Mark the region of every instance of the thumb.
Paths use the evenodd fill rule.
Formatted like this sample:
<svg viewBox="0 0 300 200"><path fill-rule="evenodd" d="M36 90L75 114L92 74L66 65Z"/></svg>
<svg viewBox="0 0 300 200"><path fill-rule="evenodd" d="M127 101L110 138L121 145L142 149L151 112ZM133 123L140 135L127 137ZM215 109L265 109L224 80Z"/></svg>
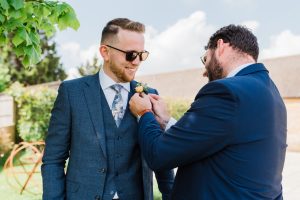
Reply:
<svg viewBox="0 0 300 200"><path fill-rule="evenodd" d="M152 104L154 104L159 100L157 100L151 96L149 94L149 98Z"/></svg>
<svg viewBox="0 0 300 200"><path fill-rule="evenodd" d="M159 100L160 98L160 96L156 94L149 94L151 93L147 94L152 98L156 100Z"/></svg>

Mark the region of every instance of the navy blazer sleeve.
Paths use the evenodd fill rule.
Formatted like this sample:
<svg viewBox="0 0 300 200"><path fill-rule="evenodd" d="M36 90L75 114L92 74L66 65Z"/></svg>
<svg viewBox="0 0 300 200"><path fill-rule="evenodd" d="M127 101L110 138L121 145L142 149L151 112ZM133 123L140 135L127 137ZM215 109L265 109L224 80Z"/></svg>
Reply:
<svg viewBox="0 0 300 200"><path fill-rule="evenodd" d="M171 194L171 191L173 187L174 179L174 173L173 169L169 169L171 170L158 170L154 171L158 186L159 190L162 194L162 199L165 200L169 199L169 195ZM154 89L149 89L149 93L159 94L158 93L158 91Z"/></svg>
<svg viewBox="0 0 300 200"><path fill-rule="evenodd" d="M70 135L70 131L71 123L69 99L67 93L67 89L63 82L58 91L58 95L55 102L52 112L48 133L46 140L46 145L43 158L43 163L41 168L42 172L43 182L43 200L52 199L65 199L65 175L64 171L65 163L69 156Z"/></svg>
<svg viewBox="0 0 300 200"><path fill-rule="evenodd" d="M213 154L225 147L233 139L233 128L236 121L236 98L228 88L219 82L210 82L200 90L190 108L178 122L164 133L155 119L155 116L151 113L147 113L142 116L139 122L139 142L146 161L151 169L155 170L170 169L200 160Z"/></svg>

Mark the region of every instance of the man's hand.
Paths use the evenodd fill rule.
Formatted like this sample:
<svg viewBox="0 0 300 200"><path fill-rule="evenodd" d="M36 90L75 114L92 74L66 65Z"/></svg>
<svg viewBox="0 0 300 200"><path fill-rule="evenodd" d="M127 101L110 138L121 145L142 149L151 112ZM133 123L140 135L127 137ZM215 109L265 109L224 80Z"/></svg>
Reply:
<svg viewBox="0 0 300 200"><path fill-rule="evenodd" d="M137 116L145 110L149 109L152 110L152 104L151 104L149 96L144 93L135 93L131 98L129 102L131 112L136 116Z"/></svg>
<svg viewBox="0 0 300 200"><path fill-rule="evenodd" d="M158 122L163 130L164 130L166 126L170 119L170 115L168 111L166 103L165 103L161 97L155 94L149 94L150 99L152 104L152 108Z"/></svg>

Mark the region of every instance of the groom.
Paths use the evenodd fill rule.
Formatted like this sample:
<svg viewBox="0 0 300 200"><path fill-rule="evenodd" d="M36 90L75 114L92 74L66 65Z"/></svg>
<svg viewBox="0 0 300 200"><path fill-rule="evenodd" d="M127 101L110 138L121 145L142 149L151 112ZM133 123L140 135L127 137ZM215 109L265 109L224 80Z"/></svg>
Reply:
<svg viewBox="0 0 300 200"><path fill-rule="evenodd" d="M282 199L282 173L286 150L287 119L285 105L274 83L270 78L267 70L263 64L257 62L259 51L256 37L247 29L240 26L230 25L222 28L212 35L206 47L206 53L203 59L208 77L210 82L201 88L190 108L179 121L164 133L159 126L165 126L170 118L159 96L155 95L134 95L130 102L131 111L137 115L142 115L139 122L139 142L147 162L152 169L157 170L178 168L171 197L172 200L195 199L204 200L221 199L225 200L272 199L278 200ZM154 108L154 114L150 110Z"/></svg>
<svg viewBox="0 0 300 200"><path fill-rule="evenodd" d="M144 34L145 28L143 24L123 18L117 18L107 23L102 32L101 44L99 49L104 61L103 67L98 74L78 79L63 82L60 86L58 94L52 113L48 134L46 140L46 146L43 158L42 172L43 180L43 200L67 200L110 200L114 199L129 200L153 200L152 172L143 159L140 150L137 139L137 118L131 114L127 106L128 100L135 92L136 83L133 79L141 62L147 59L148 52L144 50ZM168 199L173 183L173 172L160 170L155 173L158 185L164 199ZM67 158L68 163L66 175L64 169ZM149 92L157 92L152 88Z"/></svg>

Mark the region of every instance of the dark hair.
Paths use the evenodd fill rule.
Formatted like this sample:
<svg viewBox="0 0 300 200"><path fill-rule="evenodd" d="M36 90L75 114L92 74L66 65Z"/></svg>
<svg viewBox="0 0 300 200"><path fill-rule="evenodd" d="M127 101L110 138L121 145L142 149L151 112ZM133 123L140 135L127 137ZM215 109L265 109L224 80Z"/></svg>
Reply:
<svg viewBox="0 0 300 200"><path fill-rule="evenodd" d="M243 26L230 24L230 25L223 27L217 31L211 36L207 45L204 49L215 49L217 46L217 41L222 38L225 43L229 43L231 47L235 48L234 49L247 54L253 57L254 60L257 61L259 53L259 48L256 36L247 28Z"/></svg>
<svg viewBox="0 0 300 200"><path fill-rule="evenodd" d="M145 32L145 28L144 24L130 20L126 18L117 18L108 22L102 31L101 44L102 44L108 39L109 39L118 34L120 28L126 30L132 31L140 33L144 33Z"/></svg>

